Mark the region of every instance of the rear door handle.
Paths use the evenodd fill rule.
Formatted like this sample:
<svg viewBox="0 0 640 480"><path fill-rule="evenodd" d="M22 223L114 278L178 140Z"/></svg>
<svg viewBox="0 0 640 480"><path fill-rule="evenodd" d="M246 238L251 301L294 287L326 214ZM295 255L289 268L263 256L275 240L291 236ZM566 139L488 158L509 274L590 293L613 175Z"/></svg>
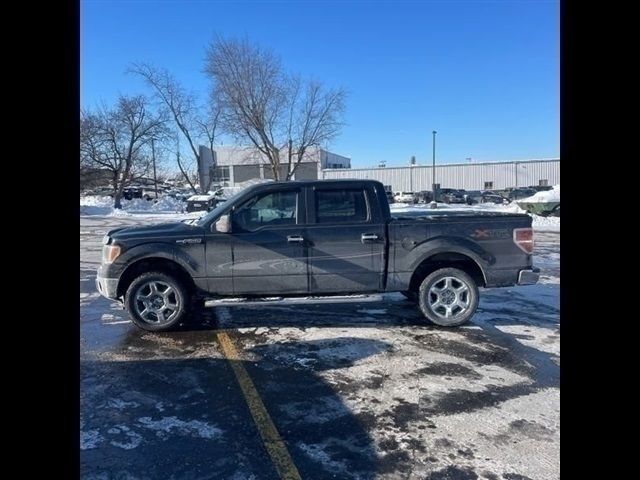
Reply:
<svg viewBox="0 0 640 480"><path fill-rule="evenodd" d="M304 238L302 236L296 235L288 235L287 238L288 243L300 243L304 242Z"/></svg>
<svg viewBox="0 0 640 480"><path fill-rule="evenodd" d="M364 242L368 241L374 241L379 239L379 236L376 234L364 234L364 232L361 236L361 240L363 244Z"/></svg>

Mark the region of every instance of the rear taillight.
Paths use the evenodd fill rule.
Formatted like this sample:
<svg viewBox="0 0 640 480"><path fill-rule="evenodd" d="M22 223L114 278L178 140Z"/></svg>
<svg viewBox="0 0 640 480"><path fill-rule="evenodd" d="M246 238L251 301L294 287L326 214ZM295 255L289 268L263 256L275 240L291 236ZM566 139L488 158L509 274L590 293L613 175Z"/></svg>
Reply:
<svg viewBox="0 0 640 480"><path fill-rule="evenodd" d="M518 228L513 230L513 240L516 245L526 253L531 254L534 248L534 236L532 228Z"/></svg>

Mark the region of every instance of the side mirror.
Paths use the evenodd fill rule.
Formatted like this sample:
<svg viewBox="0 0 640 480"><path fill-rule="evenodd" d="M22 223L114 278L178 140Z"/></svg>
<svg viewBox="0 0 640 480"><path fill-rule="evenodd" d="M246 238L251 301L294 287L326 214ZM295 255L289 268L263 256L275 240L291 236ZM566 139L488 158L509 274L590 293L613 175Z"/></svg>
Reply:
<svg viewBox="0 0 640 480"><path fill-rule="evenodd" d="M231 230L230 214L225 214L220 217L214 224L214 231L218 233L229 233Z"/></svg>

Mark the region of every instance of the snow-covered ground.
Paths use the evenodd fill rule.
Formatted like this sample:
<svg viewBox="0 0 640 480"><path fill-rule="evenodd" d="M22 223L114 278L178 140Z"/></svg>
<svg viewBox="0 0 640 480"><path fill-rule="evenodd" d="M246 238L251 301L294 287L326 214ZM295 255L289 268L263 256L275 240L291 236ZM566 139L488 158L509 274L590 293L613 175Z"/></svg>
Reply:
<svg viewBox="0 0 640 480"><path fill-rule="evenodd" d="M142 199L122 200L123 209L119 210L113 208L113 198L106 196L90 196L80 196L80 215L86 215L109 216L128 216L132 214L167 213L183 213L186 207L186 203L171 197L165 196L160 198L157 202L149 201Z"/></svg>

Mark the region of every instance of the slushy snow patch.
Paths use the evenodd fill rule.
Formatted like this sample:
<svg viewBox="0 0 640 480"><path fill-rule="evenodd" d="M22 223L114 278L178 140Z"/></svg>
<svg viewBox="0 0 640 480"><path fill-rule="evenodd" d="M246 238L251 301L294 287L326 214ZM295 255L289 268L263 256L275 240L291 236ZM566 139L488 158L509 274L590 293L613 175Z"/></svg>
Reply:
<svg viewBox="0 0 640 480"><path fill-rule="evenodd" d="M222 435L222 430L216 427L197 420L185 421L172 416L170 417L164 417L159 420L153 420L149 417L142 417L138 419L138 422L147 428L156 431L158 436L163 437L174 430L182 434L188 434L208 439L213 439Z"/></svg>

